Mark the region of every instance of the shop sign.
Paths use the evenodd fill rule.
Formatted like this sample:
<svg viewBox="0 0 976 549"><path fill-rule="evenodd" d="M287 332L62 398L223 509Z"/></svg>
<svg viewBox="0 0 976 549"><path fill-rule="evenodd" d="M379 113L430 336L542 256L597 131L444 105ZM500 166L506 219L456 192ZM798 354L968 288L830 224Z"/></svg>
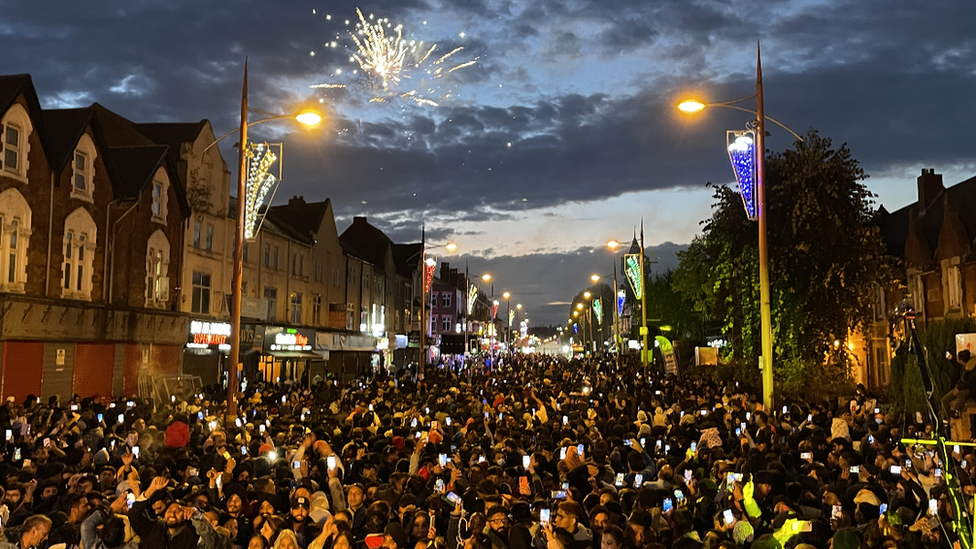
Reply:
<svg viewBox="0 0 976 549"><path fill-rule="evenodd" d="M198 345L221 345L226 344L227 340L231 333L231 326L227 323L202 321L190 321L190 327L189 342Z"/></svg>
<svg viewBox="0 0 976 549"><path fill-rule="evenodd" d="M315 339L315 331L309 330L279 327L267 327L264 339L265 347L270 351L310 351L312 348L311 342Z"/></svg>

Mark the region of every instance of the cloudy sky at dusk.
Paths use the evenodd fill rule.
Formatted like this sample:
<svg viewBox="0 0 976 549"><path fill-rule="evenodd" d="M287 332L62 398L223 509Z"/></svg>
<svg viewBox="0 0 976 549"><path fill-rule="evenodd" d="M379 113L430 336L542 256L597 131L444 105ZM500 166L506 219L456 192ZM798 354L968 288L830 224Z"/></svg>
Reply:
<svg viewBox="0 0 976 549"><path fill-rule="evenodd" d="M657 249L664 265L674 264L674 252L692 239L711 207L706 182L729 183L733 179L724 150L724 130L741 128L749 115L715 108L690 118L675 111L677 100L689 91L708 101L722 101L754 94L756 42L762 40L767 113L802 134L811 128L849 147L870 175L869 186L890 210L912 202L921 167L936 168L950 185L976 175L972 128L976 126L976 34L976 3L957 0L760 0L459 0L224 2L169 1L7 2L0 25L0 73L30 73L45 108L87 106L96 101L136 122L211 120L218 134L236 127L244 56L249 56L251 106L281 113L312 104L327 110L328 123L311 132L283 123L253 127L252 138L286 142L284 184L276 200L299 194L310 200L333 199L341 232L355 215L365 215L399 242L418 241L422 220L434 240L458 242L474 272L492 271L498 283L524 303L534 324L565 321L566 301L587 284L590 273L610 271L612 258L601 246L608 238L630 238L643 216L647 245ZM438 44L439 53L463 46L452 60L478 59L476 64L431 81L418 72L389 90L353 71L346 20L355 21L356 8L403 25L404 39ZM793 143L788 133L772 125L768 148L780 151ZM418 89L439 103L438 107L416 104L395 94ZM343 83L344 89L312 89L318 83ZM226 160L234 157L231 139L222 148Z"/></svg>

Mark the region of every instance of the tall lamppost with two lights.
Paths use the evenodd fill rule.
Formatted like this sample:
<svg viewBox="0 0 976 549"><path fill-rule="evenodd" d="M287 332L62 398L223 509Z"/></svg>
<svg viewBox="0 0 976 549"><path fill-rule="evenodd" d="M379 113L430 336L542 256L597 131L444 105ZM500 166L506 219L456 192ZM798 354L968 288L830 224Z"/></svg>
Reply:
<svg viewBox="0 0 976 549"><path fill-rule="evenodd" d="M420 319L420 340L421 360L418 373L425 374L426 370L427 356L426 340L430 335L432 328L426 313L428 306L433 306L429 302L431 286L436 265L436 258L427 254L428 249L437 249L442 248L449 252L457 251L457 244L453 242L448 242L444 244L429 244L426 240L425 226L422 230L422 238L420 256L422 260L422 287ZM412 260L413 256L407 260L407 264Z"/></svg>

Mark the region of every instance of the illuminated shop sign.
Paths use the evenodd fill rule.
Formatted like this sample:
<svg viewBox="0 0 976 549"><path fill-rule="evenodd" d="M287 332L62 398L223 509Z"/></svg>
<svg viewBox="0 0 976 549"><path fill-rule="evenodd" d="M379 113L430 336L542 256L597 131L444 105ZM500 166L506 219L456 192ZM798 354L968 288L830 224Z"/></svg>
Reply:
<svg viewBox="0 0 976 549"><path fill-rule="evenodd" d="M231 333L231 326L227 323L202 321L191 321L189 332L189 342L197 346L222 345L226 344L227 340Z"/></svg>

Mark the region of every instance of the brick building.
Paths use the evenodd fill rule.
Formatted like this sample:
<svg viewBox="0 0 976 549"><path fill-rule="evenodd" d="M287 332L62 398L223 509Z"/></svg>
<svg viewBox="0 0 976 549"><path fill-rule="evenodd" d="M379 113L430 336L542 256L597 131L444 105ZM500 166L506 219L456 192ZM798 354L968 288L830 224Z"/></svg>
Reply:
<svg viewBox="0 0 976 549"><path fill-rule="evenodd" d="M887 247L888 254L900 261L899 280L889 288L876 288L874 313L875 321L863 337L853 338L849 347L859 366L855 373L856 379L871 387L890 383L891 344L888 338L888 315L902 299L909 299L917 312L917 322L922 326L931 321L976 316L976 217L969 212L976 210L976 176L945 188L942 176L931 169L923 169L917 180L917 201L892 212L880 206L876 219Z"/></svg>
<svg viewBox="0 0 976 549"><path fill-rule="evenodd" d="M131 122L96 103L87 108L42 110L29 75L0 76L0 140L3 150L0 161L0 344L2 348L0 393L22 399L28 394L66 398L75 393L85 396L137 393L140 376L178 372L188 319L176 308L184 222L190 212L178 172L167 153L169 147L155 143Z"/></svg>

